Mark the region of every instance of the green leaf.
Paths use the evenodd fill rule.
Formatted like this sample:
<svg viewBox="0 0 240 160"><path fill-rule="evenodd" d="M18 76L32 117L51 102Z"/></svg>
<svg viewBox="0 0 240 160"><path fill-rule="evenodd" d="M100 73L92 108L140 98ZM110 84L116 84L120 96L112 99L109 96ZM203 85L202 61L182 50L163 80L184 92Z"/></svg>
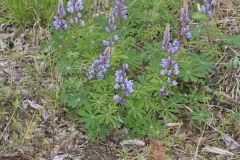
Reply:
<svg viewBox="0 0 240 160"><path fill-rule="evenodd" d="M200 109L201 108L196 108L192 111L194 112L191 112L192 119L196 121L196 122L202 124L200 123L205 123L209 122L209 121L212 117L211 113L207 110L202 108Z"/></svg>
<svg viewBox="0 0 240 160"><path fill-rule="evenodd" d="M99 125L98 121L97 120L97 114L98 114L97 112L92 110L90 107L83 107L85 108L81 108L78 112L78 116L79 115L81 120L85 125L88 128L93 129Z"/></svg>

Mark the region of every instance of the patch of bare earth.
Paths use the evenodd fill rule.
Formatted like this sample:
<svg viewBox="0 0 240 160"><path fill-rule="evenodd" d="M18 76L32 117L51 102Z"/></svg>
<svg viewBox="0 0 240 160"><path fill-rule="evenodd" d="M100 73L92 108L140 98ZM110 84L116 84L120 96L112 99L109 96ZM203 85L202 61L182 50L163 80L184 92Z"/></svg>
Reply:
<svg viewBox="0 0 240 160"><path fill-rule="evenodd" d="M0 91L1 89L0 107L0 160L10 160L53 159L57 160L66 159L87 159L91 160L98 159L114 159L115 152L106 145L88 143L83 126L72 118L67 118L70 116L64 114L57 106L55 93L57 78L51 75L49 70L51 66L46 64L39 52L39 43L44 40L45 34L43 30L34 28L22 31L18 30L18 28L11 25L3 24L0 31Z"/></svg>

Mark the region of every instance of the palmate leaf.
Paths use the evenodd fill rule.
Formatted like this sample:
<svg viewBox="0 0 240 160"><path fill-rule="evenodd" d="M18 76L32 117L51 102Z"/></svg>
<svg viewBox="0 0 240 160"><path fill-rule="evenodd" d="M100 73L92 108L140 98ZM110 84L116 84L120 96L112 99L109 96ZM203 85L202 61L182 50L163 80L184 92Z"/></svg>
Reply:
<svg viewBox="0 0 240 160"><path fill-rule="evenodd" d="M77 50L81 52L84 51L88 51L88 52L96 49L102 46L102 42L106 33L102 31L102 29L101 27L96 25L86 24L89 27L85 27L81 28L81 36L80 36L73 42L77 44L76 49Z"/></svg>
<svg viewBox="0 0 240 160"><path fill-rule="evenodd" d="M146 112L144 110L144 105L143 101L138 101L134 102L129 100L126 105L127 110L128 109L127 113L128 111L128 115L130 115L137 119L140 118L138 119L143 119L141 118L145 117Z"/></svg>
<svg viewBox="0 0 240 160"><path fill-rule="evenodd" d="M184 82L195 82L195 83L201 80L204 76L203 74L202 76L201 70L199 73L199 68L198 68L199 66L195 63L191 62L193 61L187 61L189 62L184 61L184 62L180 64L181 69L180 73L180 77L182 78Z"/></svg>
<svg viewBox="0 0 240 160"><path fill-rule="evenodd" d="M61 85L59 97L60 101L63 105L67 105L68 107L73 108L79 107L87 104L90 96L89 93L89 89L87 86L83 86L83 81L81 78L75 77L69 77L68 79L64 80L62 84Z"/></svg>
<svg viewBox="0 0 240 160"><path fill-rule="evenodd" d="M163 57L164 56L156 56L152 58L151 57L149 64L149 66L147 68L148 70L151 74L148 75L152 75L153 73L158 75L159 77L160 75L160 73L162 69L161 65L161 61Z"/></svg>
<svg viewBox="0 0 240 160"><path fill-rule="evenodd" d="M179 112L179 108L176 108L174 105L167 101L163 100L162 100L160 105L158 105L158 113L160 114L160 118L162 118L166 120L172 120L176 121L177 119L177 115Z"/></svg>
<svg viewBox="0 0 240 160"><path fill-rule="evenodd" d="M133 101L135 101L142 105L145 111L151 110L154 109L155 103L154 103L157 97L158 99L159 95L159 88L161 88L155 85L157 84L150 83L149 80L147 80L145 76L141 75L143 76L139 76L138 79L139 83L134 83L134 89L135 91L133 95ZM157 95L154 94L158 93L157 94Z"/></svg>
<svg viewBox="0 0 240 160"><path fill-rule="evenodd" d="M78 63L77 59L80 57L80 53L78 52L67 52L61 55L59 55L58 63L57 67L62 74L65 75L71 75L77 73L78 67Z"/></svg>
<svg viewBox="0 0 240 160"><path fill-rule="evenodd" d="M115 128L119 128L121 124L121 120L117 117L119 117L118 114L118 110L119 109L115 108L109 106L107 107L103 107L99 109L99 114L97 118L98 118L100 124L104 124L108 125L110 124Z"/></svg>
<svg viewBox="0 0 240 160"><path fill-rule="evenodd" d="M125 63L129 64L129 68L134 70L140 67L143 61L143 54L136 53L136 51L131 49L127 49L129 50L126 50L123 52L126 57L125 58L124 63Z"/></svg>
<svg viewBox="0 0 240 160"><path fill-rule="evenodd" d="M99 108L104 107L113 102L114 88L114 81L111 76L107 76L105 80L101 81L97 80L94 82L91 95L91 99L90 101L91 105L97 108Z"/></svg>
<svg viewBox="0 0 240 160"><path fill-rule="evenodd" d="M124 121L127 122L126 125L128 127L131 129L131 134L130 132L131 137L147 136L158 139L161 134L161 130L162 132L164 130L163 123L160 121L154 118L149 115L149 116L144 117L140 120L136 119L135 118L130 116L125 118Z"/></svg>
<svg viewBox="0 0 240 160"><path fill-rule="evenodd" d="M98 115L97 111L95 111L89 106L85 106L87 107L84 107L80 109L79 108L78 115L80 116L80 120L84 123L87 128L89 128L93 129L99 125L97 116Z"/></svg>
<svg viewBox="0 0 240 160"><path fill-rule="evenodd" d="M75 91L70 92L66 92L62 91L62 94L61 92L60 96L62 103L66 104L68 107L72 108L76 108L87 104L89 99L89 96L87 92L82 90L80 91L73 92Z"/></svg>
<svg viewBox="0 0 240 160"><path fill-rule="evenodd" d="M180 65L180 76L183 80L185 82L194 82L194 83L203 81L204 78L208 71L213 67L212 58L211 56L207 56L203 54L199 55L191 53L185 53L184 59L179 63Z"/></svg>
<svg viewBox="0 0 240 160"><path fill-rule="evenodd" d="M147 131L149 126L148 125L147 117L143 117L141 120L137 119L130 115L127 115L124 119L125 124L129 129L130 127L131 131L130 136L133 137L138 137L142 135L146 135L147 133Z"/></svg>
<svg viewBox="0 0 240 160"><path fill-rule="evenodd" d="M192 111L194 112L191 112L192 119L196 121L196 122L201 124L202 123L206 123L210 121L208 120L210 120L212 116L211 112L208 111L208 110L201 108L203 109L196 108Z"/></svg>
<svg viewBox="0 0 240 160"><path fill-rule="evenodd" d="M150 43L145 43L143 50L144 48L144 56L145 60L144 58L145 62L146 60L150 61L148 60L153 60L157 58L158 56L162 51L159 43L155 41L154 41ZM158 63L159 64L160 64L159 60Z"/></svg>
<svg viewBox="0 0 240 160"><path fill-rule="evenodd" d="M210 98L203 93L203 92L192 90L189 91L191 92L187 95L186 99L186 103L190 104L192 106L196 106L203 103L207 103L209 99Z"/></svg>
<svg viewBox="0 0 240 160"><path fill-rule="evenodd" d="M106 141L106 135L108 134L109 130L107 126L105 125L98 125L94 128L87 128L87 135L89 139L95 141L97 140Z"/></svg>
<svg viewBox="0 0 240 160"><path fill-rule="evenodd" d="M176 121L177 120L177 116L185 102L185 99L181 94L175 93L175 95L166 100L162 99L160 104L156 107L158 113L160 114L160 118L162 118L166 120L172 120Z"/></svg>
<svg viewBox="0 0 240 160"><path fill-rule="evenodd" d="M210 55L208 55L204 53L203 53L199 55L196 55L198 56L192 54L191 57L192 55L192 61L193 59L194 63L198 64L199 68L200 68L204 75L208 73L207 72L211 70L214 64L213 65L214 59L214 57Z"/></svg>

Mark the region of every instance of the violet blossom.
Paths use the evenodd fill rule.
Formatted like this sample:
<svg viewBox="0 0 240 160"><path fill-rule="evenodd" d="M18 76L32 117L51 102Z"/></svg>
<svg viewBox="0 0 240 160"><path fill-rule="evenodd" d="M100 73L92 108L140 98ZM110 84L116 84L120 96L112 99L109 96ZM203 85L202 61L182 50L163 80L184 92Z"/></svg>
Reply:
<svg viewBox="0 0 240 160"><path fill-rule="evenodd" d="M115 17L121 18L122 16L126 21L128 12L127 8L124 3L124 0L116 0L116 2L114 8L112 10Z"/></svg>
<svg viewBox="0 0 240 160"><path fill-rule="evenodd" d="M122 69L117 71L116 70L115 76L115 80L116 84L114 85L114 89L117 90L121 90L122 93L120 97L118 94L113 97L115 99L116 103L122 106L126 103L125 102L124 98L130 96L130 94L134 92L133 86L133 82L126 77L126 72L128 69L128 64L123 64Z"/></svg>
<svg viewBox="0 0 240 160"><path fill-rule="evenodd" d="M56 30L58 31L62 29L66 30L68 27L68 26L64 18L65 18L66 14L66 12L64 8L63 2L61 1L60 1L57 8L57 13L54 17L54 20L53 25L55 29Z"/></svg>
<svg viewBox="0 0 240 160"><path fill-rule="evenodd" d="M183 7L181 16L180 21L182 26L180 34L184 36L185 36L186 39L191 39L192 37L192 36L189 30L190 30L190 26L189 23L190 21L189 14L187 1L184 2L184 7Z"/></svg>
<svg viewBox="0 0 240 160"><path fill-rule="evenodd" d="M108 23L108 27L106 27L106 32L110 33L109 34L109 40L103 40L102 44L104 45L102 46L108 47L112 47L116 44L113 42L119 40L119 39L118 35L113 35L113 34L116 29L114 17L112 13L111 13L109 17Z"/></svg>
<svg viewBox="0 0 240 160"><path fill-rule="evenodd" d="M88 78L90 80L94 79L95 78L99 78L97 79L103 80L104 78L104 74L110 66L110 48L106 48L104 52L98 59L94 60L90 67Z"/></svg>
<svg viewBox="0 0 240 160"><path fill-rule="evenodd" d="M168 24L164 33L163 41L163 45L162 49L168 53L168 58L166 59L162 59L162 61L161 65L163 69L161 72L161 75L167 77L167 82L166 86L162 86L160 89L160 96L169 96L169 90L170 86L175 86L177 85L177 81L173 78L179 74L179 69L178 65L174 59L173 61L173 55L177 53L179 50L179 45L180 47L179 41L175 40L172 43L170 40L170 27Z"/></svg>
<svg viewBox="0 0 240 160"><path fill-rule="evenodd" d="M75 17L70 20L70 22L72 25L80 23L82 25L84 25L84 21L80 19L81 17L81 13L79 12L83 10L83 4L82 0L69 0L67 4L67 11L72 14L74 14Z"/></svg>
<svg viewBox="0 0 240 160"><path fill-rule="evenodd" d="M217 2L214 0L204 0L204 6L202 8L202 12L208 15L208 18L211 18L212 16L211 5L213 5Z"/></svg>

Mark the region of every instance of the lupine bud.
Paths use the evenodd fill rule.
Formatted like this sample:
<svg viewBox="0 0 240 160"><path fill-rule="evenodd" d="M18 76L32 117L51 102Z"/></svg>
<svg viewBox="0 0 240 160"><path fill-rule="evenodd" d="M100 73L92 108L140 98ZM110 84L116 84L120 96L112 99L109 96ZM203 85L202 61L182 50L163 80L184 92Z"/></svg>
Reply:
<svg viewBox="0 0 240 160"><path fill-rule="evenodd" d="M160 96L164 97L165 96L169 96L169 92L167 88L163 87L161 87L160 90Z"/></svg>
<svg viewBox="0 0 240 160"><path fill-rule="evenodd" d="M163 44L162 50L164 51L170 46L168 46L170 42L170 27L171 26L167 25L164 33L163 41L162 45Z"/></svg>
<svg viewBox="0 0 240 160"><path fill-rule="evenodd" d="M213 5L217 2L214 0L204 0L204 5L202 9L202 12L208 15L208 18L211 18L212 16L211 5Z"/></svg>
<svg viewBox="0 0 240 160"><path fill-rule="evenodd" d="M188 5L187 0L185 0L184 3L184 5L182 9L182 14L180 20L182 26L180 34L184 36L185 36L186 39L191 39L192 37L192 36L189 30L190 30L189 22L190 22L189 14L188 9Z"/></svg>
<svg viewBox="0 0 240 160"><path fill-rule="evenodd" d="M115 17L120 17L118 18L123 17L124 19L128 19L127 18L128 11L127 8L124 3L124 0L116 0L115 6L112 10L113 13Z"/></svg>
<svg viewBox="0 0 240 160"><path fill-rule="evenodd" d="M173 82L172 80L172 85L175 86L178 84L176 80L174 80Z"/></svg>
<svg viewBox="0 0 240 160"><path fill-rule="evenodd" d="M129 81L126 76L126 72L128 68L128 64L123 64L122 69L118 71L116 71L115 75L115 79L116 85L115 83L114 87L116 90L120 90L121 88L122 96L121 98L119 95L115 95L114 98L115 99L117 104L122 105L124 105L125 101L124 103L124 97L126 97L130 96L130 94L134 92L133 85L132 81L131 80Z"/></svg>
<svg viewBox="0 0 240 160"><path fill-rule="evenodd" d="M76 13L82 10L83 9L83 5L82 0L69 0L67 4L67 11L71 13Z"/></svg>
<svg viewBox="0 0 240 160"><path fill-rule="evenodd" d="M119 40L119 36L117 35L116 34L113 38L114 42L115 41Z"/></svg>
<svg viewBox="0 0 240 160"><path fill-rule="evenodd" d="M62 29L66 30L68 27L68 26L65 20L64 19L65 15L66 17L66 12L64 8L63 2L61 0L58 5L57 11L57 15L55 17L54 15L54 20L53 25L55 29L56 31L57 29L57 31Z"/></svg>
<svg viewBox="0 0 240 160"><path fill-rule="evenodd" d="M125 70L129 69L128 68L128 64L123 64L122 68Z"/></svg>
<svg viewBox="0 0 240 160"><path fill-rule="evenodd" d="M115 99L116 103L122 106L126 103L125 102L119 95L115 95L113 98Z"/></svg>
<svg viewBox="0 0 240 160"><path fill-rule="evenodd" d="M112 47L116 44L113 42L119 40L119 39L118 35L113 36L113 34L116 29L114 17L112 13L111 13L109 17L108 24L108 28L107 26L106 30L109 34L109 40L103 40L102 44L104 45L102 46L108 47Z"/></svg>
<svg viewBox="0 0 240 160"><path fill-rule="evenodd" d="M173 72L175 76L176 74L176 77L179 73L179 68L177 62L176 64L175 62Z"/></svg>
<svg viewBox="0 0 240 160"><path fill-rule="evenodd" d="M106 40L103 40L102 44L104 44L102 45L106 47L110 46L110 42Z"/></svg>
<svg viewBox="0 0 240 160"><path fill-rule="evenodd" d="M67 4L67 11L72 14L75 14L75 17L74 18L70 20L70 22L72 25L80 23L81 27L84 23L84 21L80 19L81 17L81 13L79 12L83 10L83 4L82 0L69 0Z"/></svg>
<svg viewBox="0 0 240 160"><path fill-rule="evenodd" d="M104 74L110 66L110 48L106 48L104 52L99 58L99 59L94 60L94 61L91 65L90 67L88 79L91 80L95 78L97 78L101 80L105 79L104 78Z"/></svg>

